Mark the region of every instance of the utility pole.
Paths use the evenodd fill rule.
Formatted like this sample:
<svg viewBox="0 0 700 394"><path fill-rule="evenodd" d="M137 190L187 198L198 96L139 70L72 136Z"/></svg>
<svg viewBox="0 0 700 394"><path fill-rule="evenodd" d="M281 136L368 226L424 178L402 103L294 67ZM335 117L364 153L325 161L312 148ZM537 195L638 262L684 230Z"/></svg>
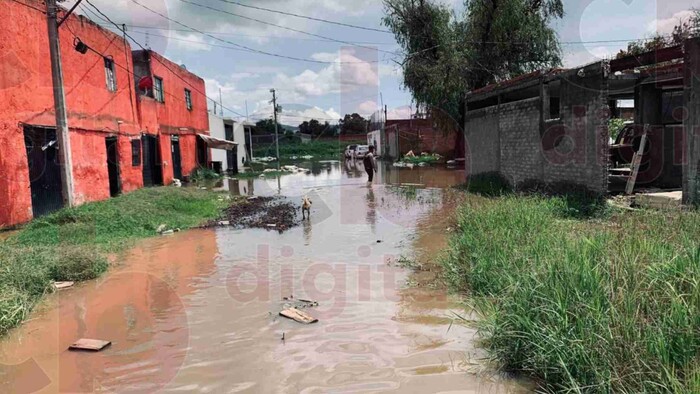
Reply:
<svg viewBox="0 0 700 394"><path fill-rule="evenodd" d="M65 100L64 86L62 70L57 15L58 8L56 4L56 0L46 0L47 12L48 38L49 44L54 98L56 125L56 133L61 169L61 176L63 200L64 204L69 207L74 206L72 166L72 158Z"/></svg>
<svg viewBox="0 0 700 394"><path fill-rule="evenodd" d="M253 157L253 153L252 134L252 127L251 129L249 125L249 134L248 132L249 140L250 159L252 162ZM247 100L245 100L246 116L246 122L249 123L248 111Z"/></svg>
<svg viewBox="0 0 700 394"><path fill-rule="evenodd" d="M278 171L280 170L280 162L279 147L278 128L277 115L276 92L274 88L269 90L272 93L273 97L272 101L273 105L273 110L275 130L276 155L277 159L277 163Z"/></svg>

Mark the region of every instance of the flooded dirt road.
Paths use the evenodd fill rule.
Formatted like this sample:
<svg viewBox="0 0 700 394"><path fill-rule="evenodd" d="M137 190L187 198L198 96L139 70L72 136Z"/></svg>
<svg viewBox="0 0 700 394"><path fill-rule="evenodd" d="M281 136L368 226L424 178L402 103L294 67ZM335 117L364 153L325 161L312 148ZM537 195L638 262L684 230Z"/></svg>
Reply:
<svg viewBox="0 0 700 394"><path fill-rule="evenodd" d="M51 295L28 322L0 342L0 382L5 392L341 392L454 392L495 393L526 392L526 386L493 375L479 365L480 352L474 345L474 331L452 322L453 313L462 313L457 300L452 298L424 272L413 273L397 264L399 256L413 257L427 263L443 246L457 197L446 188L463 180L463 171L440 168L384 168L376 175L374 187L368 189L362 167L338 162L303 163L312 173L288 175L278 179L230 180L218 185L234 194L253 195L283 194L298 202L306 194L313 202L310 220L283 233L261 229L240 230L225 228L189 231L147 240L115 260L117 265L103 278ZM285 305L284 297L314 299L320 306L303 310L319 319L317 324L303 325L277 315ZM68 345L80 337L112 340L112 345L99 353L67 351Z"/></svg>

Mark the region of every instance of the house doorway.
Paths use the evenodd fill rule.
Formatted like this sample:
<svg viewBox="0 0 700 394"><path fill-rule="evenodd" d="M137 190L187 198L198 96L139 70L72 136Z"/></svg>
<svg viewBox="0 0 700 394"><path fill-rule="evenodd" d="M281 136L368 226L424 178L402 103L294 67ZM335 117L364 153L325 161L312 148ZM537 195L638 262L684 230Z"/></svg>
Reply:
<svg viewBox="0 0 700 394"><path fill-rule="evenodd" d="M47 128L24 125L24 132L25 147L27 154L33 216L38 217L48 214L63 207L61 172L56 133L55 128Z"/></svg>
<svg viewBox="0 0 700 394"><path fill-rule="evenodd" d="M158 140L156 136L150 135L142 135L142 149L143 161L142 165L144 186L153 186L162 184L162 174L161 167L159 164L159 159Z"/></svg>
<svg viewBox="0 0 700 394"><path fill-rule="evenodd" d="M201 138L197 138L196 146L197 162L198 166L205 168L209 168L208 161L209 163L208 147L207 143Z"/></svg>
<svg viewBox="0 0 700 394"><path fill-rule="evenodd" d="M121 193L120 171L119 164L118 146L117 137L106 137L107 166L109 182L110 194L111 197L115 197Z"/></svg>
<svg viewBox="0 0 700 394"><path fill-rule="evenodd" d="M173 175L175 179L182 180L182 171L181 156L179 136L173 135L171 138L171 148L173 167Z"/></svg>

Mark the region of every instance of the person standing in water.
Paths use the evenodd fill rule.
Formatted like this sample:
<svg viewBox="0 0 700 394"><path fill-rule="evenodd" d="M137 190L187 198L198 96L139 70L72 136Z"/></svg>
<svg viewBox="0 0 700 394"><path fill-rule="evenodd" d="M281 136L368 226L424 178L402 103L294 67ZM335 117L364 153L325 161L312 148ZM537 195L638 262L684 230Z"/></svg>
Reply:
<svg viewBox="0 0 700 394"><path fill-rule="evenodd" d="M374 146L370 145L368 148L368 153L364 156L363 161L364 168L368 175L368 185L371 185L373 181L374 173L376 169L376 161L374 155Z"/></svg>

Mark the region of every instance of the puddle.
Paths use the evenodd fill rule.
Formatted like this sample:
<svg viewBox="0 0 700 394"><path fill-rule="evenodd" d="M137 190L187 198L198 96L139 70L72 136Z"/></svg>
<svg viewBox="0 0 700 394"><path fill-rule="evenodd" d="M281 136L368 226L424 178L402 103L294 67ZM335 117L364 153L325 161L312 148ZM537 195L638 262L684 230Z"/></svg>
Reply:
<svg viewBox="0 0 700 394"><path fill-rule="evenodd" d="M287 175L278 179L225 180L220 187L240 195L284 195L297 202L306 195L314 202L310 220L283 233L254 229L221 228L189 231L145 241L121 258L118 265L103 278L51 295L28 322L0 342L0 383L11 392L323 392L387 391L410 392L466 391L495 393L528 392L527 386L485 371L478 361L483 355L474 344L474 331L451 321L460 310L458 301L449 296L430 269L414 274L392 263L401 255L412 255L425 262L444 246L446 232L456 201L448 188L464 179L464 171L433 167L401 168L383 167L369 189L360 163L300 163L312 173ZM302 309L320 320L317 324L303 325L277 315L286 297L318 300L319 306ZM69 352L67 346L79 337L112 340L112 345L99 353ZM416 279L431 286L406 286ZM406 183L426 186L399 186Z"/></svg>

